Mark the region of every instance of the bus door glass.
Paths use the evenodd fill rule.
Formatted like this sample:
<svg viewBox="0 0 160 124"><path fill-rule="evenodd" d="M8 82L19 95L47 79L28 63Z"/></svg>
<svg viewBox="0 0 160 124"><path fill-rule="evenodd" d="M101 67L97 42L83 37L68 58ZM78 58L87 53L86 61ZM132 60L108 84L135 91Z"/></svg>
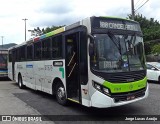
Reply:
<svg viewBox="0 0 160 124"><path fill-rule="evenodd" d="M78 32L76 33L70 34L65 36L66 48L66 81L67 93L68 97L76 100L79 101L79 76L78 72L79 58L79 51L78 47L79 39L79 34Z"/></svg>
<svg viewBox="0 0 160 124"><path fill-rule="evenodd" d="M71 33L65 36L66 48L66 80L67 94L68 98L74 99L75 100L79 102L82 102L81 95L81 85L86 85L88 81L88 69L87 52L87 40L86 29L85 27L81 27L77 29L77 32Z"/></svg>

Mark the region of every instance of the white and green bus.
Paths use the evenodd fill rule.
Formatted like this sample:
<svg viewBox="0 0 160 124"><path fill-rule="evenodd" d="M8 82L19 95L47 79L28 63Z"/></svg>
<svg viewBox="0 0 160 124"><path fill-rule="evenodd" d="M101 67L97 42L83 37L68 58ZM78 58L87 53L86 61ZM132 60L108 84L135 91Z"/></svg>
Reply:
<svg viewBox="0 0 160 124"><path fill-rule="evenodd" d="M118 106L142 100L148 96L148 87L146 73L144 47L142 34L139 23L134 21L125 19L108 17L90 17L75 23L58 29L38 37L34 38L14 47L10 48L9 52L8 75L11 80L15 80L21 89L25 86L35 90L39 90L56 96L58 103L65 105L68 101L68 100L76 102L85 106L92 107L104 108Z"/></svg>

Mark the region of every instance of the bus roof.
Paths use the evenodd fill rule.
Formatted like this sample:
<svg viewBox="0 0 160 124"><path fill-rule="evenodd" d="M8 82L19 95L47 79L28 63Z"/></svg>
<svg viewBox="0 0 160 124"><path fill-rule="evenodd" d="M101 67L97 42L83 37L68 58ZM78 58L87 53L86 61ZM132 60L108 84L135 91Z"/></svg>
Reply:
<svg viewBox="0 0 160 124"><path fill-rule="evenodd" d="M71 24L67 26L62 27L47 33L40 36L39 36L32 38L31 39L20 44L12 47L7 50L11 50L11 49L19 47L29 43L38 41L51 36L58 34L67 30L71 29L75 27L77 27L81 25L82 25L82 21L86 20L87 19L95 18L99 18L114 19L128 21L136 23L139 23L133 20L123 18L117 17L106 16L102 16L96 17L98 16L91 16L93 17L89 17L81 20L81 21Z"/></svg>

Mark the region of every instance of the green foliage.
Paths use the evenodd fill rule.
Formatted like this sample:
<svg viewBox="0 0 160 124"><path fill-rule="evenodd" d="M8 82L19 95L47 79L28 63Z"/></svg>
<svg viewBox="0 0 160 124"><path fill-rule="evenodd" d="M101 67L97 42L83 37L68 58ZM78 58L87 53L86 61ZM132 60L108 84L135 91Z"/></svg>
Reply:
<svg viewBox="0 0 160 124"><path fill-rule="evenodd" d="M160 45L158 44L157 44L153 46L152 49L152 53L155 54L160 54Z"/></svg>
<svg viewBox="0 0 160 124"><path fill-rule="evenodd" d="M141 16L140 14L136 14L138 15L135 15L135 21L139 22L143 33L143 35L145 46L146 54L154 53L158 53L157 44L155 43L149 44L148 41L159 39L160 39L160 25L159 21L155 20L154 19L154 18L147 19L146 17L143 17L141 13ZM128 15L128 18L131 19L131 15Z"/></svg>

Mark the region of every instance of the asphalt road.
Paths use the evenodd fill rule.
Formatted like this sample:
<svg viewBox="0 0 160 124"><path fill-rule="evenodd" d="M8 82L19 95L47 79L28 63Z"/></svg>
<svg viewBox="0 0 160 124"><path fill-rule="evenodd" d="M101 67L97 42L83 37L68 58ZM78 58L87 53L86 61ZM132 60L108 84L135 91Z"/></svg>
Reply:
<svg viewBox="0 0 160 124"><path fill-rule="evenodd" d="M146 124L146 123L150 124L154 121L145 122L147 121L137 121L131 122L127 121L120 121L119 119L122 115L128 117L133 117L142 115L155 117L155 115L159 115L160 117L160 94L159 96L160 90L160 84L156 83L149 83L150 88L149 89L149 96L148 98L138 102L118 107L102 109L94 108L88 108L78 104L72 102L67 106L62 106L57 103L55 97L41 92L32 90L27 88L25 89L18 89L18 87L14 82L10 81L4 81L1 84L2 80L0 83L0 87L1 87L3 83L4 86L4 82L8 82L6 84L7 88L8 86L12 89L11 92L13 96L21 101L34 110L38 113L42 115L53 115L51 116L47 116L47 119L52 120L53 119L71 120L69 121L55 121L55 123L75 123L76 120L76 123L86 123L86 121L90 123L105 123L107 122L112 124L135 123L142 123ZM106 121L107 119L111 119L113 121ZM4 89L0 91L1 92L5 91ZM70 121L74 121L75 122L70 122ZM158 123L160 122L156 122L154 123ZM20 101L19 104L21 104ZM2 111L1 114L3 113ZM83 121L80 120L82 119Z"/></svg>

